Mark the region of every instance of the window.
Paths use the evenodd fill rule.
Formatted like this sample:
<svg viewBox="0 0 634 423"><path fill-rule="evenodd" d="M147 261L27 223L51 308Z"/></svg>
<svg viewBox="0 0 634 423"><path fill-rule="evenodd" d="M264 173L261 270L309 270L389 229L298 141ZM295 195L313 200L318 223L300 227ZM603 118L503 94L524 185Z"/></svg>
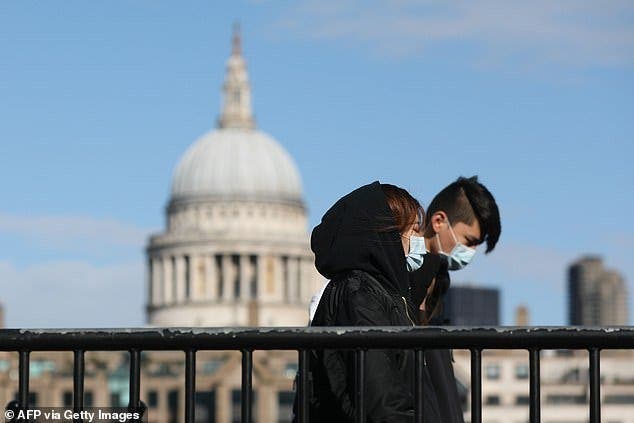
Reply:
<svg viewBox="0 0 634 423"><path fill-rule="evenodd" d="M64 391L62 394L62 403L64 407L73 407L73 391ZM93 407L93 391L84 391L84 407Z"/></svg>
<svg viewBox="0 0 634 423"><path fill-rule="evenodd" d="M613 394L609 395L606 395L604 401L607 404L624 404L630 405L634 404L634 394Z"/></svg>
<svg viewBox="0 0 634 423"><path fill-rule="evenodd" d="M497 395L488 395L485 399L485 404L487 405L496 406L500 405L500 397Z"/></svg>
<svg viewBox="0 0 634 423"><path fill-rule="evenodd" d="M168 393L167 403L168 401L168 423L179 423L179 394L178 390L170 390Z"/></svg>
<svg viewBox="0 0 634 423"><path fill-rule="evenodd" d="M112 392L110 395L110 403L111 407L120 407L121 405L121 401L120 394L117 392Z"/></svg>
<svg viewBox="0 0 634 423"><path fill-rule="evenodd" d="M529 376L529 369L527 364L526 363L522 363L515 366L515 373L516 379L527 379Z"/></svg>
<svg viewBox="0 0 634 423"><path fill-rule="evenodd" d="M586 400L585 395L557 394L553 394L546 397L546 402L549 404L558 405L581 404L585 404Z"/></svg>
<svg viewBox="0 0 634 423"><path fill-rule="evenodd" d="M87 407L93 407L93 392L91 391L85 391L84 396L84 406Z"/></svg>
<svg viewBox="0 0 634 423"><path fill-rule="evenodd" d="M231 399L231 404L232 416L231 423L241 423L241 405L242 407L241 400L241 394L242 394L241 390L232 390ZM253 412L254 412L257 406L257 391L253 390L252 393L252 399L251 403Z"/></svg>
<svg viewBox="0 0 634 423"><path fill-rule="evenodd" d="M278 423L291 423L292 419L292 411L294 399L294 392L290 391L279 391L278 394Z"/></svg>
<svg viewBox="0 0 634 423"><path fill-rule="evenodd" d="M500 366L497 364L487 364L485 370L486 374L486 378L490 380L498 380L500 377Z"/></svg>
<svg viewBox="0 0 634 423"><path fill-rule="evenodd" d="M153 390L152 390L148 392L148 407L157 407L158 405L158 395L157 391Z"/></svg>
<svg viewBox="0 0 634 423"><path fill-rule="evenodd" d="M195 394L195 410L196 422L216 422L216 400L215 391L211 391L197 391Z"/></svg>
<svg viewBox="0 0 634 423"><path fill-rule="evenodd" d="M70 391L64 391L62 395L62 403L64 407L71 407L73 404L73 393Z"/></svg>
<svg viewBox="0 0 634 423"><path fill-rule="evenodd" d="M529 396L525 395L520 395L516 397L515 405L528 405L530 401L529 400Z"/></svg>
<svg viewBox="0 0 634 423"><path fill-rule="evenodd" d="M202 373L205 374L212 374L216 372L221 366L223 364L222 360L213 359L211 360L205 361L203 364Z"/></svg>

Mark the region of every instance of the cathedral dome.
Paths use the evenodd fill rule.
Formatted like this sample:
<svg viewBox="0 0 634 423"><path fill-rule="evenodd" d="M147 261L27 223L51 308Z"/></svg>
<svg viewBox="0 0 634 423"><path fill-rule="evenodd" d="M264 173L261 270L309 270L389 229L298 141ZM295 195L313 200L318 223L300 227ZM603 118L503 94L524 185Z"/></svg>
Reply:
<svg viewBox="0 0 634 423"><path fill-rule="evenodd" d="M173 200L204 199L269 201L273 202L302 203L302 186L299 172L291 157L280 144L270 136L260 131L247 128L222 128L203 135L184 153L177 166L173 176L171 196Z"/></svg>
<svg viewBox="0 0 634 423"><path fill-rule="evenodd" d="M268 135L257 130L251 109L251 93L245 61L241 53L241 41L237 31L233 39L232 53L226 64L226 75L223 87L223 106L218 122L218 129L204 135L185 152L175 170L172 182L171 202L190 201L238 200L293 204L303 206L303 200L300 174L291 157L278 142Z"/></svg>

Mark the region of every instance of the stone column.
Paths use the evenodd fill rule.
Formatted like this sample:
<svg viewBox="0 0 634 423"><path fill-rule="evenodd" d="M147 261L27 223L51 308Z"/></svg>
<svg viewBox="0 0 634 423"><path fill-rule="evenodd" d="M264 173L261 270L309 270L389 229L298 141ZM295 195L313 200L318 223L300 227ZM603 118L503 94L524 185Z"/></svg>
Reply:
<svg viewBox="0 0 634 423"><path fill-rule="evenodd" d="M299 273L299 279L298 283L299 289L299 302L306 302L309 300L313 293L309 293L308 280L307 263L306 259L301 255L298 260L300 270Z"/></svg>
<svg viewBox="0 0 634 423"><path fill-rule="evenodd" d="M184 270L184 260L183 256L179 255L180 256L176 256L176 269L175 267L176 275L176 302L181 304L184 300L185 296Z"/></svg>
<svg viewBox="0 0 634 423"><path fill-rule="evenodd" d="M221 422L231 422L231 405L231 395L230 390L223 382L222 385L218 386L216 390L216 421Z"/></svg>
<svg viewBox="0 0 634 423"><path fill-rule="evenodd" d="M297 302L299 286L299 282L297 276L297 271L298 267L297 258L292 256L289 256L287 261L288 265L287 273L288 295L287 302L292 303Z"/></svg>
<svg viewBox="0 0 634 423"><path fill-rule="evenodd" d="M205 263L205 292L204 299L217 299L218 295L218 289L217 278L218 276L216 267L216 263L214 255L207 255L204 257Z"/></svg>
<svg viewBox="0 0 634 423"><path fill-rule="evenodd" d="M148 305L155 305L154 296L154 288L153 284L155 279L154 276L154 272L153 268L154 260L149 256L146 263L146 273L145 271L146 279L146 289L147 287L146 296Z"/></svg>
<svg viewBox="0 0 634 423"><path fill-rule="evenodd" d="M265 301L269 301L273 295L274 289L274 281L268 279L273 277L268 274L268 268L270 259L271 260L269 255L261 254L258 257L258 299Z"/></svg>
<svg viewBox="0 0 634 423"><path fill-rule="evenodd" d="M276 289L275 300L278 301L285 301L285 293L286 289L284 277L284 263L281 257L282 256L274 255L275 271L275 285Z"/></svg>
<svg viewBox="0 0 634 423"><path fill-rule="evenodd" d="M200 257L196 254L191 254L189 259L190 265L190 300L196 301L201 299L204 287L202 285L204 282L204 275L202 278L199 272L199 266L201 262Z"/></svg>
<svg viewBox="0 0 634 423"><path fill-rule="evenodd" d="M162 271L163 265L162 261L160 257L153 257L150 262L151 266L151 273L152 295L151 301L152 305L159 305L162 303L163 289Z"/></svg>
<svg viewBox="0 0 634 423"><path fill-rule="evenodd" d="M258 300L268 300L269 293L267 292L265 283L266 277L266 255L262 254L258 254L258 279L256 283L258 284Z"/></svg>
<svg viewBox="0 0 634 423"><path fill-rule="evenodd" d="M261 385L257 391L258 395L257 410L258 420L264 422L274 422L279 421L277 397L275 387L270 385Z"/></svg>
<svg viewBox="0 0 634 423"><path fill-rule="evenodd" d="M172 284L173 277L172 276L173 269L171 267L171 257L167 256L162 256L163 270L164 281L163 288L163 293L164 303L168 304L174 301L174 299L172 295L173 291Z"/></svg>

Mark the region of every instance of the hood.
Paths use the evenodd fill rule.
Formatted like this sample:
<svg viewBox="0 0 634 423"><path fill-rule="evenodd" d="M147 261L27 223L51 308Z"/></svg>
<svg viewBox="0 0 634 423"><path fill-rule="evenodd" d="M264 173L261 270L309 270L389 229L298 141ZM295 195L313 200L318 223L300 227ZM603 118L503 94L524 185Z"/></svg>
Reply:
<svg viewBox="0 0 634 423"><path fill-rule="evenodd" d="M338 200L323 216L320 224L313 229L311 237L311 247L315 255L316 268L324 277L331 279L338 274L352 270L360 270L365 271L376 277L390 292L395 292L404 297L408 292L408 273L399 232L395 230L387 231L383 229L395 225L395 221L379 182L376 181L355 190Z"/></svg>

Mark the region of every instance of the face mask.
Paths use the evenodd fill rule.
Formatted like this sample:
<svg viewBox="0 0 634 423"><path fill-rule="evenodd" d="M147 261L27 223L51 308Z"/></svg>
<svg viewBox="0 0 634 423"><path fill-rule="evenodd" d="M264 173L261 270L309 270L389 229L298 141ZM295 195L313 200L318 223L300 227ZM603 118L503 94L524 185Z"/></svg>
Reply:
<svg viewBox="0 0 634 423"><path fill-rule="evenodd" d="M425 238L413 235L409 237L410 245L409 252L406 257L406 263L408 271L412 272L418 269L422 266L424 260L423 256L427 253L425 245Z"/></svg>
<svg viewBox="0 0 634 423"><path fill-rule="evenodd" d="M418 269L422 266L424 260L424 256L427 252L424 237L420 237L412 234L410 237L406 237L410 242L409 252L406 256L406 265L409 272L412 272ZM419 228L422 228L424 220L422 209L420 207L417 211L418 224Z"/></svg>
<svg viewBox="0 0 634 423"><path fill-rule="evenodd" d="M443 255L447 258L449 270L460 270L467 266L471 261L476 252L475 248L470 248L461 243L458 242L454 232L448 220L447 222L450 230L456 244L449 254L445 253L442 248L438 234L435 235L439 246L439 254Z"/></svg>

